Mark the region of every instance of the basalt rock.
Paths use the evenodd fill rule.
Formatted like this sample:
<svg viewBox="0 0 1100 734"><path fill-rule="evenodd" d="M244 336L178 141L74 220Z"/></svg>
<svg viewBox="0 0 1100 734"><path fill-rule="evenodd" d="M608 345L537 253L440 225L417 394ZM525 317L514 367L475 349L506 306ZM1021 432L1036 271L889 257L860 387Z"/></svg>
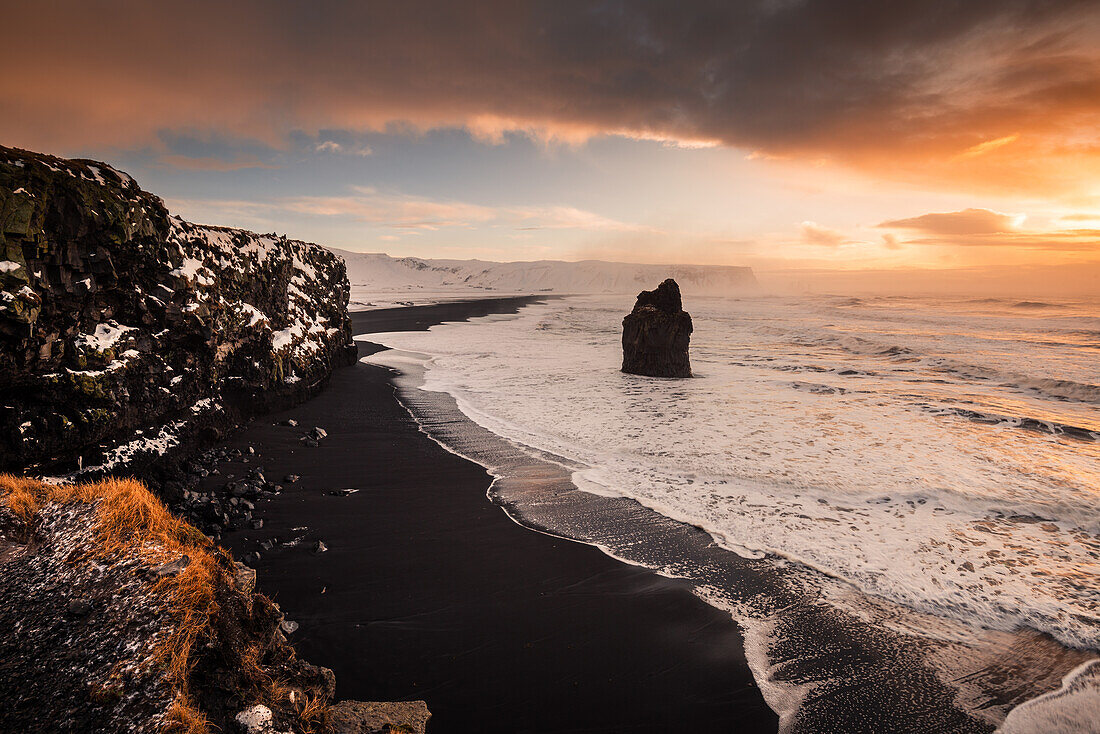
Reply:
<svg viewBox="0 0 1100 734"><path fill-rule="evenodd" d="M654 291L642 291L638 296L633 311L623 319L623 356L622 372L655 377L692 377L689 358L689 342L693 327L690 315L683 311L679 286L672 278L664 280Z"/></svg>
<svg viewBox="0 0 1100 734"><path fill-rule="evenodd" d="M315 393L335 367L355 360L347 304L350 290L343 260L317 245L232 229L195 225L171 216L160 199L142 190L129 176L99 162L58 158L0 146L0 470L69 474L81 468L143 473L166 452L204 436L219 436L239 418L296 402Z"/></svg>

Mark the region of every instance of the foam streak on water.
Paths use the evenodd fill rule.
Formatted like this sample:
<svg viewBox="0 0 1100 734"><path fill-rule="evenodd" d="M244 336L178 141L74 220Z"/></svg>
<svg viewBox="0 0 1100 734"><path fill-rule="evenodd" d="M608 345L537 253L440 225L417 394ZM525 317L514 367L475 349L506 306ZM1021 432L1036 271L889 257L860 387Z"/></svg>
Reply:
<svg viewBox="0 0 1100 734"><path fill-rule="evenodd" d="M596 494L627 497L671 518L698 525L735 553L790 559L908 608L980 627L1009 630L1023 625L1050 634L1067 645L1100 649L1100 342L1100 303L1021 304L1005 301L936 301L905 299L685 299L696 325L691 351L696 380L660 380L619 374L621 319L633 299L608 297L563 300L526 309L517 317L496 317L419 332L371 336L388 346L430 355L424 389L451 393L469 418L499 435L567 460L577 487Z"/></svg>

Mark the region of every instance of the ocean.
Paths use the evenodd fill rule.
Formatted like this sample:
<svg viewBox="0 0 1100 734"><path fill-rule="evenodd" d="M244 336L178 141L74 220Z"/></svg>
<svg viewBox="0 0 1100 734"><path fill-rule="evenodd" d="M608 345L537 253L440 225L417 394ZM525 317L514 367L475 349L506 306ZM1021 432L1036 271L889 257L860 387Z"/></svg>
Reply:
<svg viewBox="0 0 1100 734"><path fill-rule="evenodd" d="M417 385L402 389L450 395L465 417L519 449L563 467L583 494L640 505L652 514L704 531L711 543L758 569L771 565L802 584L869 627L914 635L935 644L981 646L992 634L1026 629L1075 649L1100 650L1100 301L1041 302L1000 299L798 297L695 298L684 296L695 325L691 349L693 380L662 380L621 374L621 320L634 301L625 296L570 297L524 308L519 314L369 337L394 349L375 358L384 363L421 366ZM696 581L701 597L729 606L746 628L774 629L776 610L740 603L736 584L670 553L666 564L658 534L637 533L624 543L621 526L634 516L622 513L605 531L590 523L579 535L574 520L537 507L522 493L510 498L506 482L498 489L502 503L514 503L516 518L538 515L540 528L600 545L608 551ZM763 643L760 678L774 678L776 640ZM791 716L808 694L787 688L783 705ZM936 673L946 680L968 666L941 660ZM1005 699L994 723L1016 702ZM493 456L471 457L492 468Z"/></svg>

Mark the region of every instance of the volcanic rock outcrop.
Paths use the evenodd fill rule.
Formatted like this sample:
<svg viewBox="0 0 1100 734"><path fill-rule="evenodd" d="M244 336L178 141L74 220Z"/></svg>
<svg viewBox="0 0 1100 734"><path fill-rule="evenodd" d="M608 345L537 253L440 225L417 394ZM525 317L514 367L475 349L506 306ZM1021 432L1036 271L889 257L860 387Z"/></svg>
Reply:
<svg viewBox="0 0 1100 734"><path fill-rule="evenodd" d="M689 358L689 342L693 327L690 315L683 310L679 286L672 278L664 280L654 291L642 291L638 296L633 311L624 318L622 339L623 351L622 372L657 377L692 377Z"/></svg>
<svg viewBox="0 0 1100 734"><path fill-rule="evenodd" d="M347 308L349 288L343 260L319 246L271 235L191 224L169 214L161 199L140 189L132 178L100 162L64 159L0 146L0 470L70 473L80 466L120 471L141 466L202 433L216 432L246 413L310 396L336 367L355 359Z"/></svg>
<svg viewBox="0 0 1100 734"><path fill-rule="evenodd" d="M359 734L389 731L422 732L430 715L423 701L395 703L344 701L336 703L334 674L300 659L286 637L297 628L269 598L255 591L256 574L170 512L143 485L133 480L111 480L73 485L56 485L0 474L0 627L0 732L97 732L214 734L238 731L291 734Z"/></svg>

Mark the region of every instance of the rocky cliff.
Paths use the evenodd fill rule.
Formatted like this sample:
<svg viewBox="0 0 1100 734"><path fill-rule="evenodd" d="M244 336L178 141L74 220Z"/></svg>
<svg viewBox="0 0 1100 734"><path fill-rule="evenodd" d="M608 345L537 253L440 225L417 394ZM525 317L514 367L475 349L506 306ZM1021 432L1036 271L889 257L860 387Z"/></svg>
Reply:
<svg viewBox="0 0 1100 734"><path fill-rule="evenodd" d="M137 481L109 479L91 483L54 485L0 473L0 626L0 730L7 732L111 732L197 734L238 731L262 734L359 734L389 731L422 732L429 714L423 701L398 703L334 702L335 682L332 672L300 660L285 636L296 627L271 600L255 591L255 575L195 529L169 513L162 503Z"/></svg>
<svg viewBox="0 0 1100 734"><path fill-rule="evenodd" d="M693 327L690 315L683 310L680 289L675 280L668 278L652 291L643 291L638 295L633 311L624 318L622 342L624 352L622 371L627 373L657 377L692 377L689 356L689 343Z"/></svg>
<svg viewBox="0 0 1100 734"><path fill-rule="evenodd" d="M270 235L192 224L170 215L159 198L142 190L130 177L102 163L58 158L0 146L0 469L68 474L75 471L136 469L205 432L215 434L236 418L273 403L296 401L311 394L336 367L355 358L346 306L349 288L343 260L319 246Z"/></svg>

